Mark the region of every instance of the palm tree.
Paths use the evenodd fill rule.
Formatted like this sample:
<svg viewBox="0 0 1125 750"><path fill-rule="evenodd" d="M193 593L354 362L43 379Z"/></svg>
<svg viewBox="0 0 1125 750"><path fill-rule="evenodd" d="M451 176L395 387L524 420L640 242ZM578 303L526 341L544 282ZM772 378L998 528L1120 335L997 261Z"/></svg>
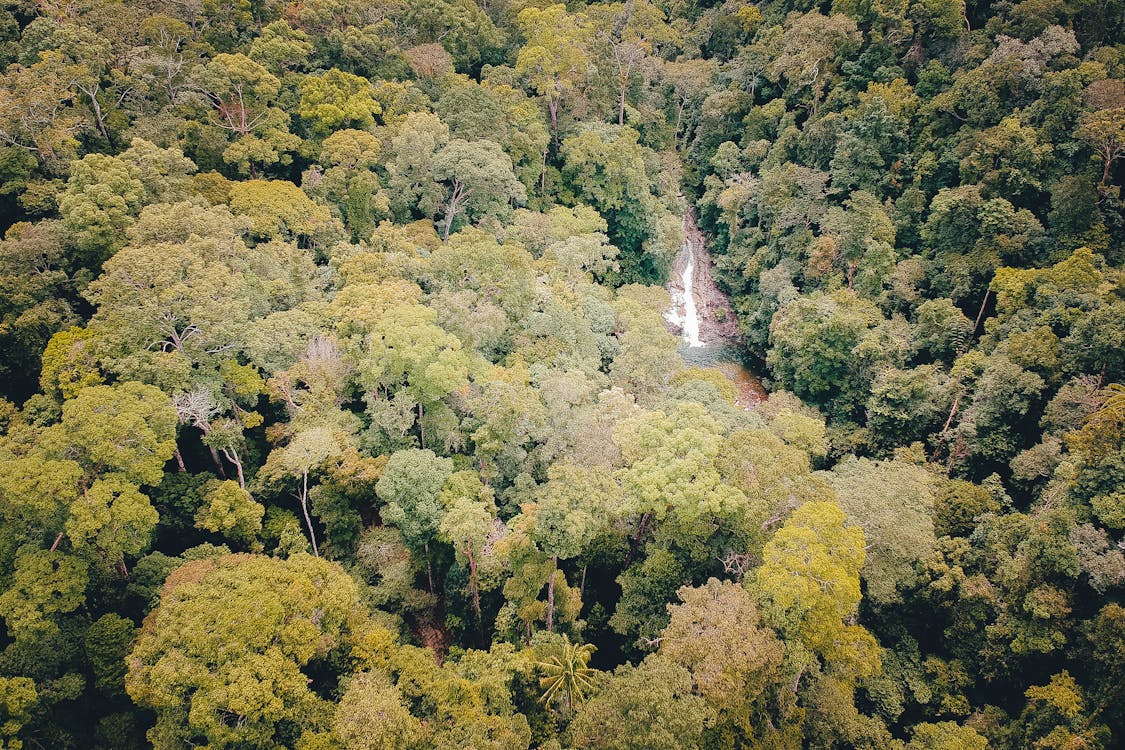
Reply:
<svg viewBox="0 0 1125 750"><path fill-rule="evenodd" d="M595 676L599 670L588 667L588 663L596 647L591 644L576 645L570 642L569 637L564 635L564 641L561 653L536 664L543 674L540 680L540 686L545 690L539 702L548 705L555 700L562 704L564 713L568 712L574 703L580 703L585 700L586 692L595 685Z"/></svg>

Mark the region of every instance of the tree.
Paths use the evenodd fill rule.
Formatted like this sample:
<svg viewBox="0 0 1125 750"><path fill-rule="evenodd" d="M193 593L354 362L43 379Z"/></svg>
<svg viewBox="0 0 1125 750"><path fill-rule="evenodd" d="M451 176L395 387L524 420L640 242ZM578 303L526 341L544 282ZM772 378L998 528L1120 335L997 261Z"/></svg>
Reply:
<svg viewBox="0 0 1125 750"><path fill-rule="evenodd" d="M160 370L187 367L196 362L212 362L223 353L238 349L249 319L266 311L266 301L253 293L246 277L230 269L249 253L242 243L194 237L181 244L164 243L126 248L107 261L103 275L88 287L86 296L97 308L90 325L105 348L114 355L115 369L125 370L130 374L188 390L187 377L177 383Z"/></svg>
<svg viewBox="0 0 1125 750"><path fill-rule="evenodd" d="M668 604L670 619L659 640L659 654L674 663L688 669L699 694L718 710L745 717L749 708L769 686L781 665L784 647L771 630L762 626L757 605L752 594L739 584L710 578L703 586L693 588L685 585L676 592L682 604Z"/></svg>
<svg viewBox="0 0 1125 750"><path fill-rule="evenodd" d="M1103 191L1107 186L1114 161L1125 155L1125 106L1112 109L1099 110L1083 116L1077 133L1079 137L1091 146L1103 161L1103 170L1099 186Z"/></svg>
<svg viewBox="0 0 1125 750"><path fill-rule="evenodd" d="M934 359L948 361L970 344L973 331L973 323L947 297L928 300L919 305L915 312L915 323L912 345L916 353L925 352Z"/></svg>
<svg viewBox="0 0 1125 750"><path fill-rule="evenodd" d="M720 426L701 405L689 402L677 404L669 413L659 412L648 413L619 425L614 431L614 439L621 451L626 467L617 472L616 477L621 484L625 498L622 509L629 516L639 519L634 545L643 539L649 523L667 521L675 524L679 531L677 543L686 548L700 541L691 537L699 533L698 524L731 523L744 511L745 498L739 490L724 483L715 463L722 444Z"/></svg>
<svg viewBox="0 0 1125 750"><path fill-rule="evenodd" d="M1025 446L1025 432L1022 428L1034 413L1045 385L1041 377L1022 368L1003 355L997 355L990 359L976 386L973 397L958 426L958 434L965 440L970 452L984 461L1007 461Z"/></svg>
<svg viewBox="0 0 1125 750"><path fill-rule="evenodd" d="M513 173L512 161L498 144L487 140L469 142L454 138L435 155L433 165L435 180L448 185L449 194L442 233L443 239L448 240L454 220L459 213L466 212L472 220L482 217L504 218L513 205L520 205L527 200L526 190Z"/></svg>
<svg viewBox="0 0 1125 750"><path fill-rule="evenodd" d="M448 195L435 177L434 157L449 141L449 128L436 116L425 111L408 114L390 141L391 158L387 161L388 186L397 215L433 218Z"/></svg>
<svg viewBox="0 0 1125 750"><path fill-rule="evenodd" d="M152 485L159 483L165 463L171 458L174 447L176 417L167 396L154 387L135 382L125 382L114 386L98 385L85 388L74 397L63 404L61 422L46 429L42 434L41 443L45 450L59 459L76 461L91 478L102 472L113 472L129 482Z"/></svg>
<svg viewBox="0 0 1125 750"><path fill-rule="evenodd" d="M470 586L474 611L479 625L481 621L479 558L485 550L490 535L494 530L496 508L492 496L492 490L482 484L479 477L473 472L461 471L450 476L441 492L439 499L444 509L438 528L441 538L453 546L458 559L464 558L468 564L470 572Z"/></svg>
<svg viewBox="0 0 1125 750"><path fill-rule="evenodd" d="M0 596L0 614L5 620L10 637L34 640L58 632L57 617L74 611L83 605L88 578L88 566L79 558L54 550L43 550L23 546L16 555L13 578L7 589Z"/></svg>
<svg viewBox="0 0 1125 750"><path fill-rule="evenodd" d="M1022 741L1033 746L1048 748L1085 745L1100 746L1099 735L1104 735L1106 729L1094 723L1094 716L1087 713L1085 695L1075 679L1068 671L1064 670L1051 677L1047 684L1030 686L1024 693L1029 702L1020 717Z"/></svg>
<svg viewBox="0 0 1125 750"><path fill-rule="evenodd" d="M571 733L575 746L584 750L686 750L699 746L704 730L712 721L713 713L701 698L693 694L691 677L689 671L653 654L636 667L627 664L616 670L597 696L585 703L577 713L571 725Z"/></svg>
<svg viewBox="0 0 1125 750"><path fill-rule="evenodd" d="M795 674L794 687L805 673L818 667L818 657L834 673L852 681L877 674L880 668L877 642L865 627L849 623L861 598L859 574L866 557L863 529L845 525L846 515L834 502L808 502L796 510L765 546L762 566L757 570L756 583L763 598L763 610L767 621L786 635L788 667Z"/></svg>
<svg viewBox="0 0 1125 750"><path fill-rule="evenodd" d="M774 316L770 326L770 347L766 361L780 382L799 396L820 404L830 404L845 415L865 400L872 375L889 364L901 361L903 342L886 340L890 332L882 323L882 316L874 306L845 289L828 295L819 293L797 299L781 308Z"/></svg>
<svg viewBox="0 0 1125 750"><path fill-rule="evenodd" d="M296 488L294 493L304 518L314 556L320 556L315 530L310 513L310 477L326 468L328 462L341 458L349 436L339 429L335 429L329 424L297 430L285 445L272 451L260 473L260 479L285 479L294 481Z"/></svg>
<svg viewBox="0 0 1125 750"><path fill-rule="evenodd" d="M264 506L254 501L247 491L233 481L209 481L209 487L204 490L204 504L197 510L195 518L198 527L224 536L234 541L249 544L253 542L261 528L265 510Z"/></svg>
<svg viewBox="0 0 1125 750"><path fill-rule="evenodd" d="M325 207L314 202L293 183L283 180L251 180L235 184L230 191L230 205L232 213L248 216L253 233L261 238L278 239L291 239L309 245L330 241L339 231L339 224L333 220Z"/></svg>
<svg viewBox="0 0 1125 750"><path fill-rule="evenodd" d="M125 660L135 640L138 630L132 621L113 613L107 613L92 623L86 632L84 643L86 655L91 664L96 680L95 685L102 694L108 697L125 697L124 678L127 670Z"/></svg>
<svg viewBox="0 0 1125 750"><path fill-rule="evenodd" d="M72 233L73 243L86 255L88 265L95 267L120 248L125 238L125 230L131 226L146 197L140 169L120 158L91 153L75 164L66 189L59 198L59 210L65 228Z"/></svg>
<svg viewBox="0 0 1125 750"><path fill-rule="evenodd" d="M564 140L561 151L564 158L563 176L575 196L596 208L608 222L610 239L622 252L623 277L628 281L650 281L662 278L680 238L660 238L657 231L666 211L651 193L651 177L647 171L637 131L629 127L589 124Z"/></svg>
<svg viewBox="0 0 1125 750"><path fill-rule="evenodd" d="M574 95L585 82L588 68L591 64L589 47L593 40L593 27L584 14L569 14L564 4L555 4L542 9L530 7L524 9L518 14L517 22L526 42L520 49L516 62L516 70L528 78L532 88L547 100L552 137L557 146L559 127L559 108L564 99Z"/></svg>
<svg viewBox="0 0 1125 750"><path fill-rule="evenodd" d="M542 674L539 682L544 691L539 700L547 706L557 702L562 706L564 715L568 715L576 705L582 704L587 698L587 692L596 688L598 670L589 667L588 663L596 647L591 644L573 644L565 633L556 653L549 655L544 660L536 662L536 666Z"/></svg>
<svg viewBox="0 0 1125 750"><path fill-rule="evenodd" d="M66 536L78 550L91 549L110 562L122 566L124 556L136 556L148 548L159 517L149 498L125 477L109 474L95 480L72 506L65 527Z"/></svg>
<svg viewBox="0 0 1125 750"><path fill-rule="evenodd" d="M333 68L319 75L310 75L303 78L301 88L301 99L298 111L302 118L311 122L314 134L325 136L345 127L367 130L375 126L375 116L382 112L381 105L375 97L373 87L367 79Z"/></svg>
<svg viewBox="0 0 1125 750"><path fill-rule="evenodd" d="M906 746L907 750L987 750L989 745L987 738L981 735L973 728L958 725L954 722L947 721L935 723L921 723L914 726L912 739Z"/></svg>
<svg viewBox="0 0 1125 750"><path fill-rule="evenodd" d="M693 59L680 61L664 62L661 69L662 77L672 88L676 95L676 116L673 133L674 146L680 147L680 134L684 127L684 115L688 105L699 99L709 88L718 69L713 60ZM688 142L691 130L690 126L683 139Z"/></svg>
<svg viewBox="0 0 1125 750"><path fill-rule="evenodd" d="M9 227L0 246L0 370L0 376L6 380L5 395L11 399L34 388L34 374L40 372L39 360L46 352L54 335L68 337L62 330L78 322L68 290L74 270L68 262L64 246L64 230L60 222L42 221L34 224L19 222ZM55 386L40 386L53 395L59 388ZM64 348L60 340L56 350Z"/></svg>
<svg viewBox="0 0 1125 750"><path fill-rule="evenodd" d="M12 148L28 152L34 156L37 163L47 168L49 172L65 174L69 162L75 158L79 142L76 136L84 129L81 115L71 106L77 95L70 86L69 72L62 55L56 50L41 52L38 59L28 64L14 64L5 72L0 97L0 141Z"/></svg>
<svg viewBox="0 0 1125 750"><path fill-rule="evenodd" d="M410 712L399 689L382 672L358 672L347 680L346 688L336 708L333 723L333 733L345 750L408 750L424 735L422 725Z"/></svg>
<svg viewBox="0 0 1125 750"><path fill-rule="evenodd" d="M894 254L895 230L890 218L876 197L867 191L855 191L846 201L843 208L833 207L826 213L822 225L827 236L831 238L844 267L849 291L858 288L858 292L869 298L877 298L882 291L884 282L894 268Z"/></svg>
<svg viewBox="0 0 1125 750"><path fill-rule="evenodd" d="M440 492L453 471L452 460L437 457L431 450L409 449L393 453L376 487L379 497L387 504L382 513L384 520L399 527L405 542L415 550L426 550L428 569L430 564L428 553L430 540L437 534L444 510L439 503ZM430 591L434 591L432 570L429 574Z"/></svg>
<svg viewBox="0 0 1125 750"><path fill-rule="evenodd" d="M302 175L302 187L311 197L326 199L329 204L335 204L354 240L370 238L378 220L390 217L390 200L374 170L381 160L382 142L369 132L352 129L342 129L334 132L325 139L320 149L320 159L324 169L313 167Z"/></svg>
<svg viewBox="0 0 1125 750"><path fill-rule="evenodd" d="M280 80L258 63L240 53L232 54L220 53L194 71L192 76L195 87L207 97L214 113L212 121L216 126L231 133L237 139L223 153L224 159L252 177L258 176L257 165L288 164L291 160L289 153L300 145L300 139L289 132L289 115L276 105L281 87Z"/></svg>
<svg viewBox="0 0 1125 750"><path fill-rule="evenodd" d="M215 748L262 748L274 746L282 734L323 727L332 714L325 700L310 689L310 676L332 663L333 655L347 649L358 596L353 580L336 565L301 553L285 560L247 555L225 555L185 563L172 573L161 591L160 604L148 618L127 660L126 688L133 701L156 712L156 723L147 736L155 748L174 748L193 738L201 738Z"/></svg>
<svg viewBox="0 0 1125 750"><path fill-rule="evenodd" d="M837 465L832 472L831 481L841 507L847 513L850 522L862 528L867 542L867 553L862 574L866 583L866 597L876 605L896 603L916 585L916 566L930 555L935 548L934 525L931 519L934 514L933 478L925 468L898 461L873 462L866 459L854 459Z"/></svg>
<svg viewBox="0 0 1125 750"><path fill-rule="evenodd" d="M854 20L842 14L825 16L815 11L811 11L803 15L791 14L786 20L786 27L781 42L781 51L770 66L772 74L786 79L791 91L798 91L808 86L812 94L810 113L815 116L821 99L835 68L837 57L857 43L861 37Z"/></svg>
<svg viewBox="0 0 1125 750"><path fill-rule="evenodd" d="M925 365L905 370L889 368L878 373L871 387L871 394L865 405L872 442L886 450L924 437L934 431L944 413L946 382L941 371L933 365Z"/></svg>
<svg viewBox="0 0 1125 750"><path fill-rule="evenodd" d="M622 127L625 122L626 96L635 75L655 49L656 45L669 45L677 41L677 36L672 28L666 24L663 10L647 0L629 0L623 3L619 2L590 6L589 11L594 20L596 33L600 41L608 47L617 73L617 124Z"/></svg>

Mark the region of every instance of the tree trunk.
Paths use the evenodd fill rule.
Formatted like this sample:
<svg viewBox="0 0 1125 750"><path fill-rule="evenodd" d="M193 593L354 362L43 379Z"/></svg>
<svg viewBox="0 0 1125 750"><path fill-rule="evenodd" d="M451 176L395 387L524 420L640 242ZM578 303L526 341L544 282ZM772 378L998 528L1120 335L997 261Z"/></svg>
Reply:
<svg viewBox="0 0 1125 750"><path fill-rule="evenodd" d="M682 117L686 104L686 99L681 98L677 110L674 134L674 149L678 151L679 149L679 135L682 124Z"/></svg>
<svg viewBox="0 0 1125 750"><path fill-rule="evenodd" d="M470 584L473 600L473 606L477 619L479 625L482 621L482 614L481 610L479 586L476 561L472 551L471 541L466 540L466 554L468 559L470 570Z"/></svg>
<svg viewBox="0 0 1125 750"><path fill-rule="evenodd" d="M935 461L944 442L947 433L958 410L961 399L963 395L963 389L957 393L951 408L951 409L935 444L931 459Z"/></svg>
<svg viewBox="0 0 1125 750"><path fill-rule="evenodd" d="M222 462L217 449L212 446L208 446L214 465L221 479L226 479L226 477Z"/></svg>
<svg viewBox="0 0 1125 750"><path fill-rule="evenodd" d="M443 228L443 241L447 241L451 232L451 227L454 219L456 210L454 201L452 199L447 210L447 213Z"/></svg>
<svg viewBox="0 0 1125 750"><path fill-rule="evenodd" d="M651 513L646 512L642 516L638 530L630 545L630 549L625 562L625 567L628 567L637 549L646 527Z"/></svg>
<svg viewBox="0 0 1125 750"><path fill-rule="evenodd" d="M308 497L307 472L302 473L302 484L299 498L303 514L307 525L314 554L314 556L319 557L319 553L314 529L308 509Z"/></svg>
<svg viewBox="0 0 1125 750"><path fill-rule="evenodd" d="M990 287L986 292L986 293L983 299L974 324L973 336L975 336L979 327L984 314L991 291Z"/></svg>
<svg viewBox="0 0 1125 750"><path fill-rule="evenodd" d="M178 447L176 447L173 453L177 463L179 472L185 472L186 468L181 454Z"/></svg>
<svg viewBox="0 0 1125 750"><path fill-rule="evenodd" d="M238 483L241 489L245 490L245 481L243 469L243 466L235 450L231 448L223 448L223 454L236 468Z"/></svg>
<svg viewBox="0 0 1125 750"><path fill-rule="evenodd" d="M106 128L104 120L104 116L96 96L96 94L101 85L96 84L91 88L86 87L76 84L76 87L86 95L90 101L92 111L98 132L102 135L110 146L113 145Z"/></svg>
<svg viewBox="0 0 1125 750"><path fill-rule="evenodd" d="M448 239L455 216L460 210L462 201L466 199L471 190L466 189L463 183L455 180L448 208L443 233L443 241Z"/></svg>
<svg viewBox="0 0 1125 750"><path fill-rule="evenodd" d="M420 443L420 448L424 450L424 436L423 413L423 407L421 403L419 403L417 408L418 414L419 435Z"/></svg>
<svg viewBox="0 0 1125 750"><path fill-rule="evenodd" d="M544 149L542 156L540 184L540 193L541 197L546 198L546 172L549 143Z"/></svg>
<svg viewBox="0 0 1125 750"><path fill-rule="evenodd" d="M557 149L558 147L558 116L559 100L557 95L549 98L548 103L551 125L552 139Z"/></svg>
<svg viewBox="0 0 1125 750"><path fill-rule="evenodd" d="M621 87L619 99L619 112L618 125L623 127L624 121L626 100L627 80L626 80Z"/></svg>
<svg viewBox="0 0 1125 750"><path fill-rule="evenodd" d="M428 540L424 544L424 549L426 556L428 585L429 587L429 592L433 595L435 591L431 560L430 559L430 553L428 544Z"/></svg>
<svg viewBox="0 0 1125 750"><path fill-rule="evenodd" d="M553 568L548 583L548 597L546 619L546 625L548 632L553 632L554 620L555 597L554 593L555 585L555 576L558 570L557 565L557 556L552 557Z"/></svg>

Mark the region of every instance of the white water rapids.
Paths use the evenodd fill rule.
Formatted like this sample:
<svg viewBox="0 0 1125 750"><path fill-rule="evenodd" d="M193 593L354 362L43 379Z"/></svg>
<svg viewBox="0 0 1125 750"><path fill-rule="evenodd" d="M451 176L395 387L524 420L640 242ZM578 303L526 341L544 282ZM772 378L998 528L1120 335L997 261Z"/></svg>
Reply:
<svg viewBox="0 0 1125 750"><path fill-rule="evenodd" d="M717 368L733 381L738 392L736 403L744 408L749 408L766 398L766 393L758 377L746 367L744 352L740 346L738 325L730 301L717 284L711 273L711 260L707 251L705 239L695 223L691 210L685 213L683 221L684 242L672 265L669 282L666 286L673 302L664 315L670 329L682 338L680 352L688 366Z"/></svg>
<svg viewBox="0 0 1125 750"><path fill-rule="evenodd" d="M680 284L673 283L668 286L672 297L672 306L664 313L664 318L675 327L680 329L686 346L695 348L705 346L700 334L699 304L696 298L697 293L695 279L696 252L692 245L694 237L686 231L684 241L679 256L673 265L673 269L679 268ZM685 228L689 225L685 217Z"/></svg>

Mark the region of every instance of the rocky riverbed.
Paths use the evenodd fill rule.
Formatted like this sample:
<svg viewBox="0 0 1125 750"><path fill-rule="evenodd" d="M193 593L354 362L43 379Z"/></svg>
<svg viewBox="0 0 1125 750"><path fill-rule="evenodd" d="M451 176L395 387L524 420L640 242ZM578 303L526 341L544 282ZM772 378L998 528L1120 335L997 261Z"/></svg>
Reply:
<svg viewBox="0 0 1125 750"><path fill-rule="evenodd" d="M690 209L685 212L683 223L684 243L674 261L667 287L673 303L664 316L670 330L683 338L681 352L687 364L717 368L735 383L738 394L736 402L744 408L749 408L763 400L767 395L759 377L746 367L739 341L738 323L729 299L718 286L711 273L711 261L703 234L696 225L693 213Z"/></svg>

